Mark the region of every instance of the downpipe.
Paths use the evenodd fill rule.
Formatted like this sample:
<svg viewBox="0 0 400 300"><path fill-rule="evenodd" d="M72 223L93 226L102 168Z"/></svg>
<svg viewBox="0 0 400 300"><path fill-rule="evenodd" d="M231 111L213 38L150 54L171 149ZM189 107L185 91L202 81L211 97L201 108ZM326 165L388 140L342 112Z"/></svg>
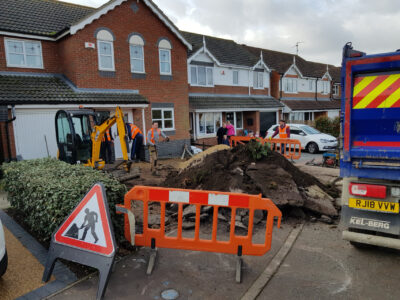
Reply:
<svg viewBox="0 0 400 300"><path fill-rule="evenodd" d="M12 106L11 115L12 119L10 119L5 122L6 126L5 125L6 133L6 140L8 153L8 157L6 161L8 162L17 160L16 158L12 158L12 154L10 141L9 132L9 124L16 120L15 106L14 105Z"/></svg>

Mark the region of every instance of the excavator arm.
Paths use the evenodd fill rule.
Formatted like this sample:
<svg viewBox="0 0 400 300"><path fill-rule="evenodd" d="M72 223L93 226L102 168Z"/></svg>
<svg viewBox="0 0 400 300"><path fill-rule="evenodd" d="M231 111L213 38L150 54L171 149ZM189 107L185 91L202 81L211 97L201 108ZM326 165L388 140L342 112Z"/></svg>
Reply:
<svg viewBox="0 0 400 300"><path fill-rule="evenodd" d="M88 161L87 165L97 169L104 169L105 162L100 159L100 155L101 143L106 132L116 123L118 131L123 158L124 162L123 162L125 170L129 172L130 168L128 153L128 145L126 135L126 129L122 110L120 107L116 107L115 115L109 118L100 125L95 126L91 134L92 146L92 156Z"/></svg>

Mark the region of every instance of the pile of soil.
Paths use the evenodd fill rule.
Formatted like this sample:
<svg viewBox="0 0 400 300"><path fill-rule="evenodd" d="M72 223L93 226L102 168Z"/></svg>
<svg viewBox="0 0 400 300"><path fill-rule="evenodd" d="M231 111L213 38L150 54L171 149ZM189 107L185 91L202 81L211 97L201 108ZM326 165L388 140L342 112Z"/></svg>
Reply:
<svg viewBox="0 0 400 300"><path fill-rule="evenodd" d="M339 196L339 191L333 186L326 186L313 176L303 172L277 152L269 152L267 156L257 161L252 158L248 145L246 145L209 154L198 164L179 171L172 171L162 186L174 188L196 189L216 191L235 192L250 194L261 194L266 198L270 199L285 212L301 217L311 213L319 216L323 215L335 217L339 214L334 199Z"/></svg>

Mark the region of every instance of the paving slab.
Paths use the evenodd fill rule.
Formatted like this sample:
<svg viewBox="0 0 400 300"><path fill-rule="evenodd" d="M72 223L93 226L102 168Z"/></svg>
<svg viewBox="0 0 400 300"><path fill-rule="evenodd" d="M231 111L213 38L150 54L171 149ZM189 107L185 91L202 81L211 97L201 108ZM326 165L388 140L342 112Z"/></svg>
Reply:
<svg viewBox="0 0 400 300"><path fill-rule="evenodd" d="M292 228L290 225L283 225L281 229L274 228L272 246L270 251L265 255L260 257L250 256L243 256L243 282L239 284L235 282L236 255L232 255L191 251L167 249L159 249L155 268L152 275L146 276L147 261L150 254L150 250L142 247L138 252L117 264L115 271L112 275L104 299L161 299L161 293L166 290L173 289L179 292L179 299L238 299L251 285L266 267L284 242ZM70 299L92 299L96 296L98 278L94 277L76 285L52 298L57 300ZM255 240L260 240L263 232L259 231L255 235Z"/></svg>

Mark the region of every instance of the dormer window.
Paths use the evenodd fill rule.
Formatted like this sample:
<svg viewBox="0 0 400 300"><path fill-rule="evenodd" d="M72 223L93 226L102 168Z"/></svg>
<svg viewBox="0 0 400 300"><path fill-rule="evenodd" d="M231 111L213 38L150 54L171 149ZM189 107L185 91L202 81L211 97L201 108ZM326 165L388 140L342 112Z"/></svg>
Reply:
<svg viewBox="0 0 400 300"><path fill-rule="evenodd" d="M7 67L30 68L43 69L43 63L41 43L37 41L24 40L10 39L6 38L5 43Z"/></svg>
<svg viewBox="0 0 400 300"><path fill-rule="evenodd" d="M213 86L213 67L209 67L197 65L192 65L190 66L191 78L191 85L198 86Z"/></svg>
<svg viewBox="0 0 400 300"><path fill-rule="evenodd" d="M114 55L113 44L114 38L112 34L109 30L101 29L103 30L98 31L96 35L98 52L98 58L99 70L102 71L115 71L114 59Z"/></svg>
<svg viewBox="0 0 400 300"><path fill-rule="evenodd" d="M166 39L161 39L158 44L159 50L160 75L172 75L171 60L171 51L172 47L170 42Z"/></svg>
<svg viewBox="0 0 400 300"><path fill-rule="evenodd" d="M323 81L323 89L322 93L325 94L329 94L330 90L329 85L329 81Z"/></svg>
<svg viewBox="0 0 400 300"><path fill-rule="evenodd" d="M254 71L253 74L253 87L256 89L263 89L264 87L264 77L263 75L264 73L260 71Z"/></svg>
<svg viewBox="0 0 400 300"><path fill-rule="evenodd" d="M297 82L298 82L297 78L286 78L284 84L284 91L288 93L297 93L298 91L298 86Z"/></svg>
<svg viewBox="0 0 400 300"><path fill-rule="evenodd" d="M135 34L133 34L129 39L131 67L131 72L134 73L145 73L144 56L144 42L143 38L139 35Z"/></svg>

